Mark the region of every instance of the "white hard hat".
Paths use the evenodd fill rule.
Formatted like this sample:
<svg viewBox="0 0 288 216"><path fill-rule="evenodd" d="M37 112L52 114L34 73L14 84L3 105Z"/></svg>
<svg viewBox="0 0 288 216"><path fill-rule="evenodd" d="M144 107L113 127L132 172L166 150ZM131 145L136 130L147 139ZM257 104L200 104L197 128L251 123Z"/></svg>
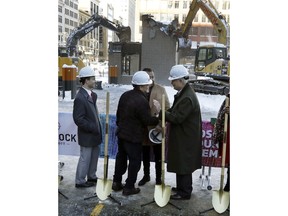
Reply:
<svg viewBox="0 0 288 216"><path fill-rule="evenodd" d="M77 75L78 78L89 77L95 76L95 71L89 66L85 66L87 67L83 67L79 72L79 75Z"/></svg>
<svg viewBox="0 0 288 216"><path fill-rule="evenodd" d="M187 67L186 69L183 65L175 65L171 68L170 73L170 75L168 79L169 80L174 80L179 79L185 77L189 75L188 71Z"/></svg>
<svg viewBox="0 0 288 216"><path fill-rule="evenodd" d="M152 128L149 132L149 137L150 141L156 144L158 144L162 143L162 132L160 131L156 131L155 127L153 130Z"/></svg>
<svg viewBox="0 0 288 216"><path fill-rule="evenodd" d="M147 73L148 72L143 71L139 71L137 72L133 75L131 83L135 85L147 85L152 84L153 81L152 81Z"/></svg>

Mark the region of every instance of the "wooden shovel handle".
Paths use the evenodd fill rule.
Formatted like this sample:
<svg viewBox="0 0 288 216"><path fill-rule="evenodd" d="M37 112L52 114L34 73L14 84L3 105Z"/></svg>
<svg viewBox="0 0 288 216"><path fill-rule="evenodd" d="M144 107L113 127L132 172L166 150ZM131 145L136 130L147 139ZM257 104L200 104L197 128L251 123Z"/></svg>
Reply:
<svg viewBox="0 0 288 216"><path fill-rule="evenodd" d="M220 186L220 190L224 189L223 188L224 176L224 172L226 157L226 151L227 135L228 119L228 115L229 114L225 113L224 122L224 128L223 141L222 158L222 166L221 173ZM224 109L229 106L229 97L226 97L225 105Z"/></svg>
<svg viewBox="0 0 288 216"><path fill-rule="evenodd" d="M165 96L166 95L162 94L162 143L161 145L162 149L161 153L162 153L161 157L161 161L162 175L161 174L162 180L162 185L164 184L165 172L164 162L165 158L165 130L166 132L165 123Z"/></svg>
<svg viewBox="0 0 288 216"><path fill-rule="evenodd" d="M109 106L110 98L110 94L108 91L106 94L106 115L105 132L105 138L104 155L104 179L107 179L108 169L108 142L109 126Z"/></svg>

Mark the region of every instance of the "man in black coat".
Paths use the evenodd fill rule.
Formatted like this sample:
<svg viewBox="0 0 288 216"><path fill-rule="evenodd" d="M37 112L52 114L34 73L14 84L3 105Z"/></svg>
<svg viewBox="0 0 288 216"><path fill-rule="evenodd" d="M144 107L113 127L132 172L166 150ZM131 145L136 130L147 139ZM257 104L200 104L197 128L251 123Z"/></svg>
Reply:
<svg viewBox="0 0 288 216"><path fill-rule="evenodd" d="M192 186L192 174L196 169L200 169L202 164L202 122L199 102L194 91L187 82L188 76L188 70L182 65L176 65L171 68L169 79L175 90L179 91L174 97L174 101L172 107L165 111L165 118L170 126L168 137L167 169L167 171L176 173L176 188L171 189L177 193L171 196L171 199L175 199L179 200L186 199L190 199L193 187ZM160 111L159 117L161 117L161 113Z"/></svg>
<svg viewBox="0 0 288 216"><path fill-rule="evenodd" d="M77 167L75 181L75 187L79 188L88 187L94 186L97 181L97 177L96 174L98 161L100 150L100 145L102 141L102 133L97 106L96 104L97 96L92 90L95 85L95 73L92 68L87 66L81 69L78 76L82 85L75 97L73 109L73 117L74 121L77 126L78 139L78 143L80 146L80 155Z"/></svg>
<svg viewBox="0 0 288 216"><path fill-rule="evenodd" d="M140 170L141 164L142 143L146 135L145 131L149 125L157 125L159 122L158 118L151 116L149 103L147 99L146 95L149 90L149 85L153 82L145 71L138 71L133 76L132 81L133 89L122 94L119 100L116 116L116 120L117 130L116 134L118 138L118 152L116 156L115 169L112 188L115 191L123 190L122 194L127 196L139 193L140 189L134 186L137 179L138 171ZM122 183L122 175L127 171L127 157L129 161L128 175L124 189ZM157 111L156 115L160 112L160 103L155 102L154 107L155 105Z"/></svg>

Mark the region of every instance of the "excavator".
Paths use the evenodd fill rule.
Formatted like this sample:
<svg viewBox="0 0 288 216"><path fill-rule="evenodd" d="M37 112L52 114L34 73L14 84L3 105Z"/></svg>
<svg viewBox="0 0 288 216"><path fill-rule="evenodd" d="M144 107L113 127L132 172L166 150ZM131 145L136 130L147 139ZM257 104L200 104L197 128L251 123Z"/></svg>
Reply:
<svg viewBox="0 0 288 216"><path fill-rule="evenodd" d="M66 46L62 47L58 47L58 84L60 88L62 81L62 67L64 64L68 65L72 65L72 64L76 66L78 71L85 65L82 60L78 57L78 53L76 52L76 48L78 41L90 32L99 26L102 26L111 30L115 32L121 42L129 42L131 39L131 30L129 26L127 27L115 23L102 16L95 13L85 22L79 26L74 29L70 34L67 39Z"/></svg>
<svg viewBox="0 0 288 216"><path fill-rule="evenodd" d="M175 38L178 40L178 49L185 48L191 46L191 41L189 38L189 31L192 26L192 22L200 8L210 21L218 34L218 43L205 43L205 45L198 45L197 47L194 66L194 71L197 78L189 81L193 87L195 91L204 93L215 94L226 94L229 92L230 72L230 58L228 52L230 36L229 26L225 19L225 17L219 13L210 0L193 0L191 4L186 18L184 23L180 26L174 19L166 28L162 28L166 34Z"/></svg>

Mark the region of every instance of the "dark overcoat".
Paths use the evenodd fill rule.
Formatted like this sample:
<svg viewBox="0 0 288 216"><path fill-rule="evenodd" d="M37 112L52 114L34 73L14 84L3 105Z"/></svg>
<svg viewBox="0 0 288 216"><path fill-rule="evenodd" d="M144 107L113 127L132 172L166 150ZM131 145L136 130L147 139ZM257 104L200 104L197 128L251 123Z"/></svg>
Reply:
<svg viewBox="0 0 288 216"><path fill-rule="evenodd" d="M187 83L184 87L179 93L174 96L174 101L172 107L165 112L166 121L170 123L170 128L168 136L167 170L169 172L173 172L181 175L184 174L190 174L196 170L201 168L202 154L202 120L201 116L200 107L197 97L193 89Z"/></svg>
<svg viewBox="0 0 288 216"><path fill-rule="evenodd" d="M98 110L96 105L97 97L96 93L92 92L94 93L96 99L95 102L92 100L91 96L89 96L86 90L82 88L80 88L74 99L73 112L73 119L75 123L78 127L77 129L78 135L78 143L80 146L89 147L94 147L101 144L102 140L102 132L100 123L99 118Z"/></svg>
<svg viewBox="0 0 288 216"><path fill-rule="evenodd" d="M145 94L141 91L135 88L122 94L119 100L118 106L116 114L117 135L119 139L120 138L133 143L142 143L146 135L145 131L149 125L156 126L159 122L158 118L151 116L150 111L149 103Z"/></svg>

